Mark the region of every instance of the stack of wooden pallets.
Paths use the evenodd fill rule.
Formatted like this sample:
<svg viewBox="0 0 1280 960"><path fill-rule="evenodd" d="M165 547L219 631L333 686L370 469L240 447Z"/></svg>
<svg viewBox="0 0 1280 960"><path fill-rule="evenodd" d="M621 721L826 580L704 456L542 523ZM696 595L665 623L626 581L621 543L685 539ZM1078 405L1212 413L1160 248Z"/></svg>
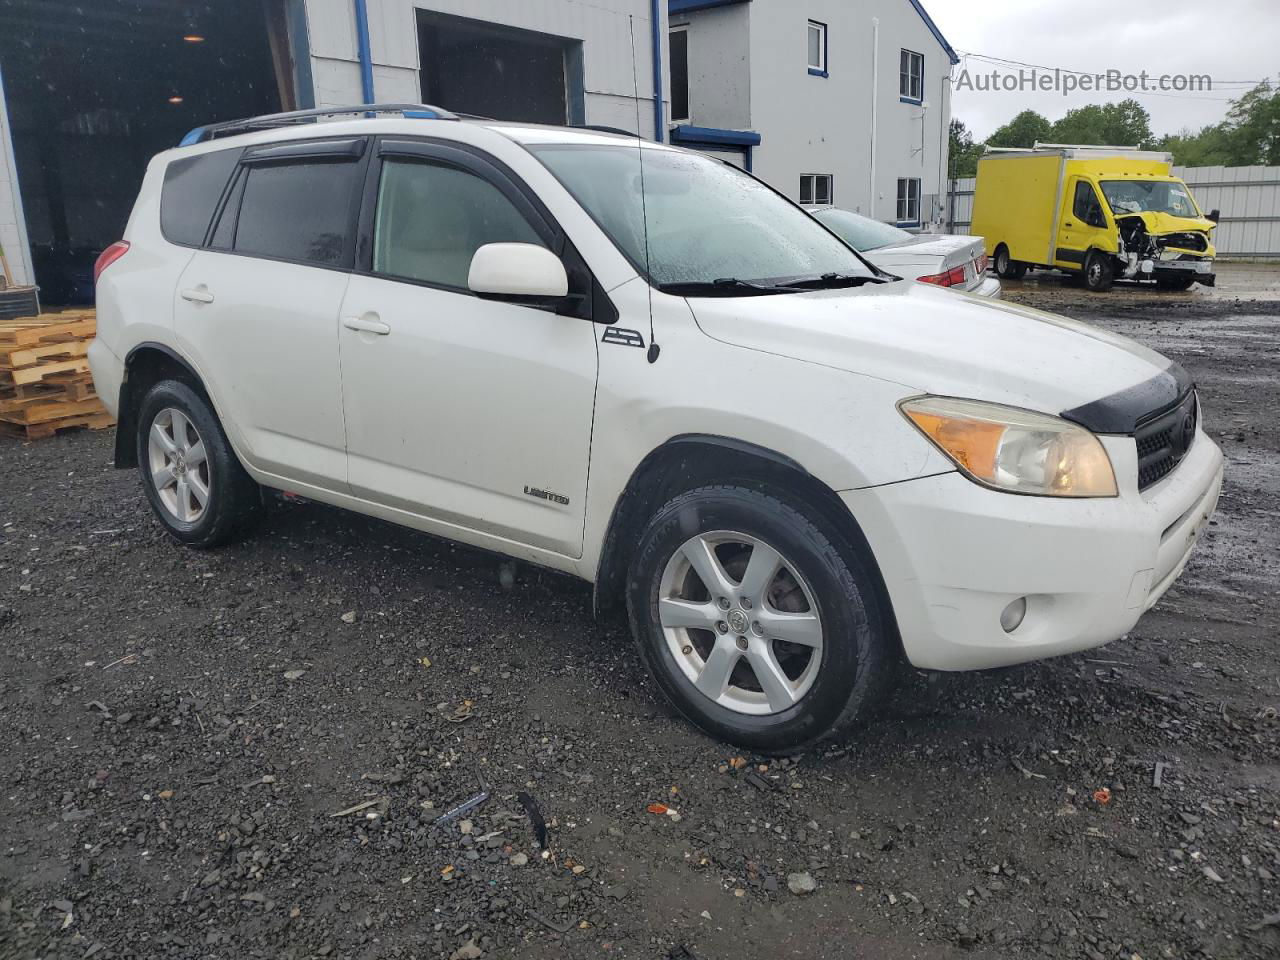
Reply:
<svg viewBox="0 0 1280 960"><path fill-rule="evenodd" d="M85 353L97 329L93 309L76 309L30 317L0 320L0 430L29 439L46 438L61 430L72 427L105 428L115 423L97 398Z"/></svg>

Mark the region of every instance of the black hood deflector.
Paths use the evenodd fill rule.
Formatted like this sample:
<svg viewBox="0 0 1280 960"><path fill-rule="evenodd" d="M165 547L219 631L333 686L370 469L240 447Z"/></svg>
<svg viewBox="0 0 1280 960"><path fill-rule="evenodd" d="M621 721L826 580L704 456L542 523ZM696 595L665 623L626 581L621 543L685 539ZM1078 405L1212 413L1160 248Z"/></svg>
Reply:
<svg viewBox="0 0 1280 960"><path fill-rule="evenodd" d="M1181 365L1171 362L1168 368L1153 378L1121 391L1061 413L1061 417L1085 427L1095 433L1130 435L1144 422L1176 406L1194 386L1192 379Z"/></svg>

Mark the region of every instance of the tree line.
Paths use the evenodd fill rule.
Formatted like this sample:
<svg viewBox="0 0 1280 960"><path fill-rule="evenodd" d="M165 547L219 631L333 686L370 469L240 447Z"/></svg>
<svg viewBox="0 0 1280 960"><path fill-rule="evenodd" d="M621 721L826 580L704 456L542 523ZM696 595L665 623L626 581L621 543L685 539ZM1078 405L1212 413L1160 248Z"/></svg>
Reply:
<svg viewBox="0 0 1280 960"><path fill-rule="evenodd" d="M951 119L949 176L956 178L975 176L978 161L987 146L1030 148L1037 142L1130 146L1173 153L1175 165L1208 166L1280 165L1280 88L1265 80L1231 103L1223 120L1195 131L1188 129L1158 137L1151 133L1149 112L1135 99L1103 104L1091 104L1069 110L1062 118L1053 122L1034 110L1024 110L982 142L976 142L962 120Z"/></svg>

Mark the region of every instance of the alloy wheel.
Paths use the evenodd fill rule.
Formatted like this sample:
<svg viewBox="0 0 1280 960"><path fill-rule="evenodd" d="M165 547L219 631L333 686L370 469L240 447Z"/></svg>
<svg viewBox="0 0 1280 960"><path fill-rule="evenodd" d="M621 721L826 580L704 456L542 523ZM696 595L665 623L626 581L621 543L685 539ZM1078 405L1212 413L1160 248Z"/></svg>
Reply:
<svg viewBox="0 0 1280 960"><path fill-rule="evenodd" d="M723 707L746 715L776 714L795 705L809 691L822 665L823 627L813 592L794 565L767 543L741 532L718 531L699 534L686 541L668 560L660 584L658 603L659 620L671 655L683 674L701 694Z"/></svg>
<svg viewBox="0 0 1280 960"><path fill-rule="evenodd" d="M204 515L211 495L212 478L204 442L190 419L180 410L170 407L160 411L153 420L148 439L148 463L151 479L160 501L172 516L185 523L195 523Z"/></svg>

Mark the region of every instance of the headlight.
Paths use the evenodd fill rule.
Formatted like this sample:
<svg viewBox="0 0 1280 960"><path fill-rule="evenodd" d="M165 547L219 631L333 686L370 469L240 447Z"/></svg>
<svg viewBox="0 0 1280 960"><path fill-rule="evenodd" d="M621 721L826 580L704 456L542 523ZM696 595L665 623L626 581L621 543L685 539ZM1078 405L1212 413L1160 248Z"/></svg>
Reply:
<svg viewBox="0 0 1280 960"><path fill-rule="evenodd" d="M1103 445L1090 431L1057 417L985 402L937 397L922 397L903 401L899 406L908 419L970 478L979 483L1006 491L1035 495L1069 497L1115 497L1118 493L1113 468Z"/></svg>

